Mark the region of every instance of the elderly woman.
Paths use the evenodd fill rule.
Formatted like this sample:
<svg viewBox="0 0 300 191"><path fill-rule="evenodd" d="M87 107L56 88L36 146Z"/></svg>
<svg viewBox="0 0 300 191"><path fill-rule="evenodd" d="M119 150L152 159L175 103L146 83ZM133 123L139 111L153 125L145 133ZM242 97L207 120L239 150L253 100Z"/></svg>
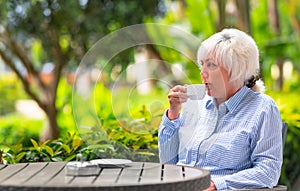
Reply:
<svg viewBox="0 0 300 191"><path fill-rule="evenodd" d="M236 29L226 29L213 35L202 43L198 51L198 64L200 68L202 81L206 88L206 96L200 100L192 100L188 98L185 86L176 86L171 89L168 95L170 106L163 116L159 131L159 140L160 162L192 166L206 169L211 172L211 186L207 190L217 190L272 187L276 185L280 176L282 161L282 123L279 111L273 100L268 96L263 94L264 88L262 81L258 79L259 65L259 53L255 42L248 34Z"/></svg>

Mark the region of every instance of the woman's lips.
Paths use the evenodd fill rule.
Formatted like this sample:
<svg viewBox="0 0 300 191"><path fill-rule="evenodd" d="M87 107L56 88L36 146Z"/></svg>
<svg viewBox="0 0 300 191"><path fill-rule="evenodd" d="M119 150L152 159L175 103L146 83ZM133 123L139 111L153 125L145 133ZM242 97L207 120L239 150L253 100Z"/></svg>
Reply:
<svg viewBox="0 0 300 191"><path fill-rule="evenodd" d="M211 88L210 89L211 85L212 84L207 83L204 83L206 88L206 91L209 92L210 92Z"/></svg>
<svg viewBox="0 0 300 191"><path fill-rule="evenodd" d="M206 89L209 89L209 84L208 83L204 83L206 87Z"/></svg>

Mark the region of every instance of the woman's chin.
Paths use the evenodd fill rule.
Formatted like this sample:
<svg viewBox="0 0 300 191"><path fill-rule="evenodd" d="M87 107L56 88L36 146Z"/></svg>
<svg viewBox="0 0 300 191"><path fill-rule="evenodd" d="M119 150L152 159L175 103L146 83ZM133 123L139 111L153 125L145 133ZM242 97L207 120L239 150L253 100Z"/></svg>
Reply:
<svg viewBox="0 0 300 191"><path fill-rule="evenodd" d="M212 93L210 90L207 90L207 94L208 96L212 96L213 98Z"/></svg>

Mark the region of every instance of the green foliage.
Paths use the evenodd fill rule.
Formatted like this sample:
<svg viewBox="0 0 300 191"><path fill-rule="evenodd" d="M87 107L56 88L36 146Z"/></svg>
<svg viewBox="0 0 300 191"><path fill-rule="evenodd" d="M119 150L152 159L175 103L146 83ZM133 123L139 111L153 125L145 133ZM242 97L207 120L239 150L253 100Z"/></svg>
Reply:
<svg viewBox="0 0 300 191"><path fill-rule="evenodd" d="M55 60L60 56L54 53L53 48L57 51L63 53L64 58L63 60L67 63L66 67L76 67L82 58L84 53L102 37L116 30L130 25L142 23L146 19L148 19L161 13L161 10L158 8L159 0L143 1L143 4L138 0L129 1L125 0L114 1L110 0L86 1L60 1L34 0L30 1L26 0L19 0L17 1L0 1L0 7L4 8L0 13L0 23L7 30L22 44L28 43L31 47L27 55L32 55L34 64L44 64L48 62L52 62L56 65ZM120 62L129 59L123 56ZM32 39L31 43L27 39Z"/></svg>
<svg viewBox="0 0 300 191"><path fill-rule="evenodd" d="M284 159L282 168L282 172L280 180L280 183L290 186L293 184L300 175L300 168L299 164L300 156L299 149L300 151L300 109L295 103L298 99L300 95L296 93L284 92L277 92L269 93L274 99L279 108L281 114L282 120L288 124L288 128L287 133L284 150ZM298 91L299 93L299 88Z"/></svg>
<svg viewBox="0 0 300 191"><path fill-rule="evenodd" d="M1 97L0 102L0 116L3 115L10 113L15 111L15 103L17 99L25 98L27 97L23 90L20 82L16 77L15 75L11 73L6 73L8 74L1 74L0 79L0 93Z"/></svg>
<svg viewBox="0 0 300 191"><path fill-rule="evenodd" d="M49 85L41 83L37 86L33 83L28 83L25 87L29 96L45 106L43 109L53 107L56 96L56 88L57 83L56 79L60 79L60 75L77 67L86 52L102 37L109 33L126 26L143 22L144 19L148 19L160 13L160 9L158 9L159 0L147 1L141 3L137 0L129 2L125 0L116 2L111 0L87 1L70 1L26 0L20 0L16 1L0 1L0 5L4 10L0 12L1 44L0 50L4 63L11 68L13 72L24 74L36 74L36 79L42 79L37 77L46 63L52 63L54 67L53 74L53 81ZM125 53L117 55L113 64L126 66L131 59L127 56L127 50L124 50ZM70 112L70 108L64 107L63 109L56 107L57 111ZM46 112L48 119L57 113ZM0 104L4 106L6 110L11 109L4 104ZM51 130L56 129L56 125L52 125ZM60 118L58 123L65 123ZM52 135L50 130L50 137L57 135ZM69 119L68 123L72 123ZM48 124L56 124L56 122Z"/></svg>
<svg viewBox="0 0 300 191"><path fill-rule="evenodd" d="M13 144L3 143L0 149L2 156L0 156L0 160L4 163L33 162L38 162L82 160L90 160L100 158L125 158L137 161L153 161L158 162L157 152L157 130L147 134L139 134L128 131L125 127L120 126L118 127L107 128L108 136L106 136L106 132L98 131L91 131L87 132L89 135L89 142L87 143L74 133L68 133L66 136L53 141L39 142L34 139L30 138L31 145L24 146L24 139L19 139L19 141ZM147 120L141 121L137 120L123 126L133 129L137 126L146 124ZM144 107L140 114L145 117L148 113Z"/></svg>
<svg viewBox="0 0 300 191"><path fill-rule="evenodd" d="M20 82L12 75L3 75L0 79L0 93L1 97L0 102L0 108L6 108L2 110L5 115L0 117L0 150L4 143L8 145L16 145L21 139L23 146L27 146L31 145L30 137L36 140L40 139L39 138L39 134L42 129L44 125L44 119L31 119L24 116L15 112L15 104L18 99L22 99L27 98L22 89ZM72 133L76 132L76 126L73 117L72 112L71 93L71 86L65 82L67 81L62 78L58 88L56 103L61 109L58 112L58 121L60 125L60 129L63 136L68 132Z"/></svg>
<svg viewBox="0 0 300 191"><path fill-rule="evenodd" d="M38 123L25 119L20 122L20 116L13 115L10 119L6 117L8 121L1 123L2 127L2 134L8 136L3 136L3 140L1 140L0 149L2 152L2 161L6 163L52 161L89 160L99 158L125 158L137 161L153 161L158 162L157 138L158 134L157 130L164 108L162 104L158 104L152 103L149 107L139 104L144 103L151 102L153 97L161 97L163 92L157 93L153 93L150 97L142 96L132 95L130 110L130 115L124 115L116 116L112 107L112 93L101 84L96 85L95 92L97 109L97 113L101 126L96 126L89 129L80 128L76 131L71 108L72 103L68 97L69 95L67 86L62 82L58 92L59 96L57 104L61 105L62 110L59 111L59 121L61 125L68 127L64 130L71 133L62 133L61 138L53 141L47 141L42 143L38 141L38 135L39 129L37 128L33 131L29 131L28 127L42 127L42 120ZM83 112L89 112L89 108L85 106L81 108ZM123 106L119 108L126 108L127 103L123 99ZM121 111L122 114L128 111ZM20 138L25 135L24 139ZM126 94L122 97L127 97Z"/></svg>
<svg viewBox="0 0 300 191"><path fill-rule="evenodd" d="M186 15L191 25L191 32L194 34L200 34L206 37L213 34L215 31L214 15L212 12L213 10L209 8L210 4L210 0L201 0L203 1L195 0L186 0L187 7L185 11L186 11Z"/></svg>
<svg viewBox="0 0 300 191"><path fill-rule="evenodd" d="M127 148L131 148L137 150L146 149L144 150L151 149L157 149L157 137L158 133L157 130L158 124L155 124L155 118L159 117L160 120L161 115L154 116L151 120L149 109L148 111L144 105L139 111L140 117L133 120L121 119L117 127L106 127L107 132L109 137L113 140Z"/></svg>
<svg viewBox="0 0 300 191"><path fill-rule="evenodd" d="M0 150L3 145L17 145L20 140L21 140L23 145L28 146L32 143L30 143L30 138L38 139L39 135L39 131L40 131L43 125L43 121L42 120L32 119L28 119L25 117L21 115L15 114L9 114L11 115L7 115L4 117L0 117Z"/></svg>
<svg viewBox="0 0 300 191"><path fill-rule="evenodd" d="M61 78L57 91L57 98L55 103L58 109L58 111L57 120L60 127L60 130L62 135L66 135L68 133L66 132L76 133L77 131L76 126L73 115L72 100L72 87L69 83L68 85L66 78Z"/></svg>
<svg viewBox="0 0 300 191"><path fill-rule="evenodd" d="M153 90L151 95L145 96L140 96L132 91L130 95L127 90L120 90L117 97L114 97L111 92L100 83L95 86L95 102L97 114L97 118L99 119L99 124L95 126L80 128L78 129L81 137L89 144L96 145L103 142L106 144L108 143L114 145L114 150L119 151L115 153L108 153L107 157L112 157L110 156L139 160L158 161L157 148L157 130L163 112L165 108L161 103L154 103L152 98L162 97L162 92ZM86 107L79 111L84 113L91 112L86 105ZM85 120L89 121L93 119L81 118L78 120ZM152 103L148 106L144 105L141 103Z"/></svg>
<svg viewBox="0 0 300 191"><path fill-rule="evenodd" d="M43 143L35 141L34 139L30 139L32 146L26 147L23 146L22 141L18 142L18 144L14 145L6 145L8 150L2 154L2 161L5 163L31 162L39 162L46 161L44 162L55 161L69 161L75 158L77 153L80 149L84 149L84 145L81 139L75 137L75 134L68 134L68 137L58 139L50 142L50 141L43 142Z"/></svg>
<svg viewBox="0 0 300 191"><path fill-rule="evenodd" d="M98 143L91 145L92 144L87 144L80 138L75 134L68 133L67 136L60 138L56 140L43 142L38 142L34 139L30 139L31 145L27 147L23 146L21 139L17 144L13 145L6 145L7 149L1 152L0 161L7 164L25 162L50 162L78 160L90 160L99 158L116 157L126 157L118 151L122 150L115 143L111 142L99 141ZM127 155L131 154L128 150Z"/></svg>
<svg viewBox="0 0 300 191"><path fill-rule="evenodd" d="M41 67L42 63L43 56L44 52L43 53L42 42L38 39L34 39L36 40L33 40L31 48L32 58L33 64L38 67Z"/></svg>

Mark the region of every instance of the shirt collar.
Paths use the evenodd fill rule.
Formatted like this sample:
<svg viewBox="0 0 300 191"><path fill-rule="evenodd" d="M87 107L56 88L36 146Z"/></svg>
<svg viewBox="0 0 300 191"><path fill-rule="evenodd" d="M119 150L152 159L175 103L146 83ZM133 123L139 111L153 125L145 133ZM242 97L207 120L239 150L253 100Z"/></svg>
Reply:
<svg viewBox="0 0 300 191"><path fill-rule="evenodd" d="M234 111L238 106L243 99L244 101L244 99L249 92L251 90L248 87L244 86L239 90L236 92L238 93L236 93L230 98L225 102L230 113L233 113Z"/></svg>
<svg viewBox="0 0 300 191"><path fill-rule="evenodd" d="M250 89L245 86L244 86L239 90L231 97L226 101L224 103L230 113L234 112L234 110L238 107L239 103L243 100L249 91L249 90ZM206 101L206 109L210 109L216 105L215 100L216 99L212 97L208 97L210 98Z"/></svg>
<svg viewBox="0 0 300 191"><path fill-rule="evenodd" d="M205 104L206 109L210 109L215 106L214 102L214 98L213 97L209 97L206 102L206 106Z"/></svg>

